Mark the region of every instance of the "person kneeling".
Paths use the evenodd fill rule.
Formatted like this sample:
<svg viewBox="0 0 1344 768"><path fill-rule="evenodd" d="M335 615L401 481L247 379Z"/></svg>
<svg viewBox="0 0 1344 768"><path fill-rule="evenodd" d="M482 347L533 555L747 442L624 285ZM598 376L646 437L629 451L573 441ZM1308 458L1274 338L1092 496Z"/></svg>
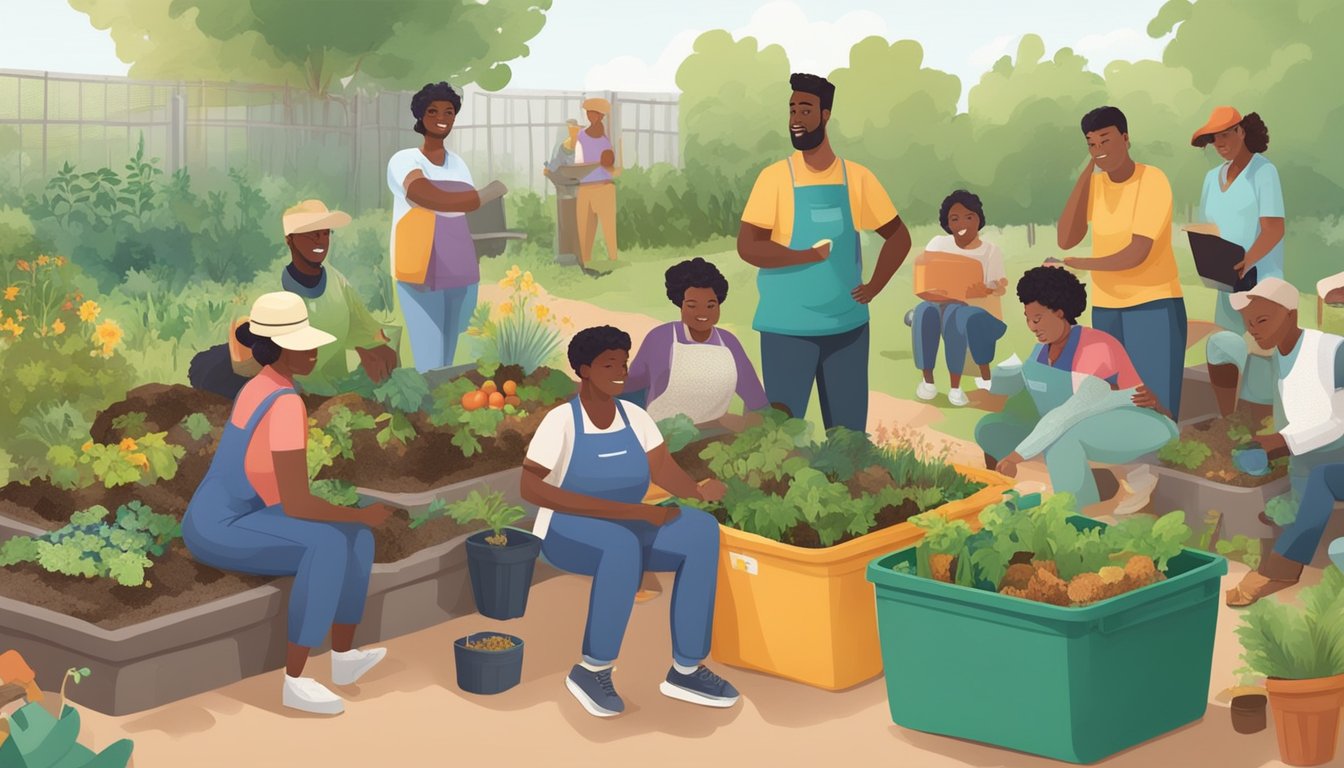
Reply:
<svg viewBox="0 0 1344 768"><path fill-rule="evenodd" d="M627 379L631 339L627 333L606 325L576 333L568 348L568 361L581 380L577 398L550 411L538 427L527 452L521 484L521 497L540 508L534 532L543 539L542 554L551 564L567 572L593 577L581 660L568 675L566 686L588 713L600 717L619 715L625 706L611 678L644 571L676 572L671 608L673 664L659 690L671 698L712 707L730 707L740 698L736 689L701 663L709 655L718 565L719 529L716 519L698 508L643 505L651 480L677 497L715 501L722 498L725 486L715 479L699 485L675 463L653 419L642 408L619 399Z"/></svg>

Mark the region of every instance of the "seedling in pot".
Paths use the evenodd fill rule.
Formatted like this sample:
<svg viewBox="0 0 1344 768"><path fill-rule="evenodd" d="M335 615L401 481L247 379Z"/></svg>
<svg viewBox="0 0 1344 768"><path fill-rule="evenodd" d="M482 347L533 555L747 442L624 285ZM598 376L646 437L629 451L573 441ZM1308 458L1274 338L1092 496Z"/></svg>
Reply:
<svg viewBox="0 0 1344 768"><path fill-rule="evenodd" d="M468 497L451 505L437 499L424 513L412 517L411 527L416 528L433 519L446 515L458 523L464 525L477 521L484 522L493 533L484 540L491 546L507 547L508 539L504 528L526 517L526 512L521 506L507 504L501 492L495 491L487 495L473 490Z"/></svg>

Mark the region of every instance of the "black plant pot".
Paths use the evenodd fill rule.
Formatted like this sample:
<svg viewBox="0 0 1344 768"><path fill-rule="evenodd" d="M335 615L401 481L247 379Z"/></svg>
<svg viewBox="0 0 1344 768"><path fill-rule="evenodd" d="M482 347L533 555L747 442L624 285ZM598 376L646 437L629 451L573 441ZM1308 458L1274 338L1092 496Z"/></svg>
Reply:
<svg viewBox="0 0 1344 768"><path fill-rule="evenodd" d="M520 638L502 633L482 632L459 639L453 643L458 687L469 693L484 695L494 695L508 690L520 683L523 658L523 642ZM498 635L514 641L513 648L500 651L477 650L468 648L466 643L485 637Z"/></svg>
<svg viewBox="0 0 1344 768"><path fill-rule="evenodd" d="M540 554L542 539L528 532L512 528L504 529L509 543L502 547L489 544L484 540L493 534L488 530L471 535L466 542L469 572L477 611L482 615L499 621L517 618L524 616L537 558Z"/></svg>

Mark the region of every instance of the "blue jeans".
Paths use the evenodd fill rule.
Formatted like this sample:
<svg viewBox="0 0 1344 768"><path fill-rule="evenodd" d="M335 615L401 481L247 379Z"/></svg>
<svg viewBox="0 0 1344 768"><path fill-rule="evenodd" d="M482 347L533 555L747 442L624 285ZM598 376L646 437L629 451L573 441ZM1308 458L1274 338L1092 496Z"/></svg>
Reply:
<svg viewBox="0 0 1344 768"><path fill-rule="evenodd" d="M1206 359L1208 365L1232 365L1236 367L1240 376L1239 397L1246 402L1258 404L1273 404L1277 388L1272 359L1267 356L1251 354L1249 344L1242 333L1223 330L1211 334L1206 341Z"/></svg>
<svg viewBox="0 0 1344 768"><path fill-rule="evenodd" d="M696 666L709 656L718 564L719 526L714 517L698 509L683 506L678 517L660 528L642 521L615 520L555 513L543 542L542 553L551 564L564 571L593 577L583 645L584 660L592 665L605 665L616 661L644 571L676 572L671 601L671 636L674 661L685 666Z"/></svg>
<svg viewBox="0 0 1344 768"><path fill-rule="evenodd" d="M333 624L358 624L362 619L374 557L374 534L368 527L354 523L336 523L300 519L287 515L278 504L208 524L198 533L193 525L184 523L184 540L194 558L218 569L265 576L293 576L288 615L288 638L291 643L308 648L320 646Z"/></svg>
<svg viewBox="0 0 1344 768"><path fill-rule="evenodd" d="M912 326L914 363L920 371L932 371L935 366L940 337L943 341L945 358L949 371L958 374L962 373L968 348L975 365L989 365L993 360L996 344L1006 331L1007 325L982 308L959 303L941 303L925 301L916 307Z"/></svg>
<svg viewBox="0 0 1344 768"><path fill-rule="evenodd" d="M478 286L474 284L465 287L434 291L398 280L397 289L411 344L411 349L416 370L422 372L452 366L459 338L467 329L477 304Z"/></svg>
<svg viewBox="0 0 1344 768"><path fill-rule="evenodd" d="M1142 382L1168 411L1174 420L1178 420L1188 333L1186 312L1183 298L1160 300L1125 308L1110 308L1094 307L1092 313L1093 327L1114 337L1121 342Z"/></svg>
<svg viewBox="0 0 1344 768"><path fill-rule="evenodd" d="M1305 565L1310 563L1314 556L1330 520L1336 503L1344 500L1344 464L1326 464L1315 467L1311 472L1301 495L1296 519L1279 537L1275 544L1274 551L1283 557Z"/></svg>
<svg viewBox="0 0 1344 768"><path fill-rule="evenodd" d="M840 425L856 432L865 432L868 400L869 324L865 324L853 330L828 336L797 336L761 332L761 357L765 391L770 402L784 404L794 418L805 418L814 380L817 386L825 429Z"/></svg>

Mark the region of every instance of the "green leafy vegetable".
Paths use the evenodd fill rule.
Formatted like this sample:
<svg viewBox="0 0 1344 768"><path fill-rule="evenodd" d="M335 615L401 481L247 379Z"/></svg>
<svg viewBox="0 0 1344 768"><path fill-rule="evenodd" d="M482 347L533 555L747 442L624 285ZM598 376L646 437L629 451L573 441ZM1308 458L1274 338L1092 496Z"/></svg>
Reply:
<svg viewBox="0 0 1344 768"><path fill-rule="evenodd" d="M138 438L147 433L146 423L147 414L140 412L129 412L113 419L112 427L126 437Z"/></svg>
<svg viewBox="0 0 1344 768"><path fill-rule="evenodd" d="M193 440L199 441L207 435L213 430L213 426L205 415L200 413L192 413L181 422L181 426L186 430Z"/></svg>
<svg viewBox="0 0 1344 768"><path fill-rule="evenodd" d="M58 530L35 537L14 537L0 546L0 568L30 562L49 572L83 578L111 578L123 586L137 587L145 584L145 571L153 565L153 558L162 556L171 542L181 536L180 524L172 517L157 514L138 501L118 508L112 523L104 522L108 511L102 507L93 507L72 515L70 523Z"/></svg>
<svg viewBox="0 0 1344 768"><path fill-rule="evenodd" d="M677 414L676 416L658 422L657 425L670 452L676 453L700 438L700 430L689 417L684 414Z"/></svg>
<svg viewBox="0 0 1344 768"><path fill-rule="evenodd" d="M1270 499L1266 502L1265 515L1280 527L1286 527L1295 522L1298 515L1300 502L1294 493L1290 492Z"/></svg>
<svg viewBox="0 0 1344 768"><path fill-rule="evenodd" d="M373 393L375 400L389 410L405 412L412 412L420 410L429 396L429 389L423 375L411 368L398 368L383 382L375 387Z"/></svg>
<svg viewBox="0 0 1344 768"><path fill-rule="evenodd" d="M378 433L376 437L380 447L386 448L393 440L404 446L416 438L417 432L411 421L405 414L393 412L383 414L376 418L376 423L385 425Z"/></svg>
<svg viewBox="0 0 1344 768"><path fill-rule="evenodd" d="M335 505L347 507L354 507L359 501L359 495L355 487L350 483L336 479L318 479L310 482L310 492L315 496Z"/></svg>
<svg viewBox="0 0 1344 768"><path fill-rule="evenodd" d="M1177 557L1192 533L1184 521L1184 512L1174 511L1159 518L1143 515L1128 516L1107 528L1104 535L1106 543L1112 552L1121 554L1146 556L1153 560L1159 570L1165 571L1171 558Z"/></svg>
<svg viewBox="0 0 1344 768"><path fill-rule="evenodd" d="M1158 452L1158 458L1165 463L1192 471L1198 470L1212 454L1211 447L1201 442L1193 440L1175 440L1162 447Z"/></svg>
<svg viewBox="0 0 1344 768"><path fill-rule="evenodd" d="M331 436L338 455L348 460L354 460L354 433L375 428L375 419L370 415L363 412L355 412L344 406L337 406L331 410L329 421L323 432Z"/></svg>

